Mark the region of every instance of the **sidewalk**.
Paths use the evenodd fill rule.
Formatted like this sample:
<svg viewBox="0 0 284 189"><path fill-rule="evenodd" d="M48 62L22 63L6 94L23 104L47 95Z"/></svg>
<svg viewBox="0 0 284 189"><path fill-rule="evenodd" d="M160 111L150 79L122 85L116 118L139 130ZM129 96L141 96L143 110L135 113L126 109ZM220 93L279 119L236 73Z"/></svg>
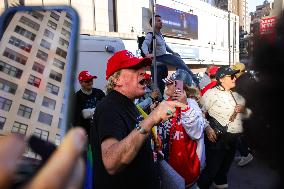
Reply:
<svg viewBox="0 0 284 189"><path fill-rule="evenodd" d="M254 155L254 159L250 163L243 167L239 167L235 161L233 163L228 176L229 181L229 189L274 189L276 184L280 179L276 172L273 170L256 156L257 155Z"/></svg>

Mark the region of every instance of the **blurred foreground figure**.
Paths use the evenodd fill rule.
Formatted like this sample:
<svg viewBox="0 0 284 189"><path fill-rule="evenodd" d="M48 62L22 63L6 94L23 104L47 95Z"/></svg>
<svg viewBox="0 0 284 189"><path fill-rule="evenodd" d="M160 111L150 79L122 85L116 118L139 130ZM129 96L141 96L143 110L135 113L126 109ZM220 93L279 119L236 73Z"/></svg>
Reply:
<svg viewBox="0 0 284 189"><path fill-rule="evenodd" d="M282 73L284 64L284 18L283 11L279 18L276 26L275 35L268 39L264 38L258 41L256 53L253 62L253 71L258 75L250 75L251 78L256 78L256 80L248 80L237 83L240 89L239 93L247 99L247 104L253 113L249 120L244 121L244 130L255 150L266 162L278 171L281 177L283 176L283 158L282 160L283 148L280 144L284 143L283 142L283 119L282 108L284 107L282 97L283 99L283 94L279 91L280 87L284 86ZM271 188L283 188L283 184L279 182L271 185Z"/></svg>
<svg viewBox="0 0 284 189"><path fill-rule="evenodd" d="M81 154L84 148L87 139L86 134L84 130L80 128L76 128L70 130L60 145L51 156L48 161L29 182L19 188L28 189L42 189L46 188L53 189L78 189L82 187L83 180L84 176L84 165L82 157L81 159ZM27 147L23 137L18 135L12 134L0 138L0 188L6 189L11 188L13 180L17 177L16 172L18 164L17 164L21 158L26 148Z"/></svg>

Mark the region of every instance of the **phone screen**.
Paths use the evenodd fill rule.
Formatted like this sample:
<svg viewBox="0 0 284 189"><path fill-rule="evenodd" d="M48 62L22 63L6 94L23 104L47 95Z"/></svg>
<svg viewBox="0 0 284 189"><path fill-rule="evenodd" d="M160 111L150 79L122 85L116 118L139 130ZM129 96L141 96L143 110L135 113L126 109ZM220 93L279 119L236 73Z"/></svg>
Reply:
<svg viewBox="0 0 284 189"><path fill-rule="evenodd" d="M183 81L181 80L175 80L175 89L178 90L183 91Z"/></svg>
<svg viewBox="0 0 284 189"><path fill-rule="evenodd" d="M78 29L78 17L76 12L69 7L62 7L58 6L45 8L41 7L14 7L6 10L1 17L0 50L0 135L6 135L9 133L18 133L26 136L35 135L44 140L49 141L58 145L63 137L71 122L72 112L72 98L74 91L74 83L76 63L76 49ZM26 157L38 159L37 155L33 153L29 148L25 154Z"/></svg>

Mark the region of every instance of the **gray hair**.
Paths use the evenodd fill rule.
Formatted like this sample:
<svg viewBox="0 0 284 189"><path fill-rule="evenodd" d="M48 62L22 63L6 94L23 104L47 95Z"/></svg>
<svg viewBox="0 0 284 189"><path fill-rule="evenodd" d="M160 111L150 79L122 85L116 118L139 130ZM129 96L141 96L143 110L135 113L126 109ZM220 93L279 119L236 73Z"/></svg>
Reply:
<svg viewBox="0 0 284 189"><path fill-rule="evenodd" d="M107 94L114 90L115 85L116 87L116 82L115 84L114 79L118 78L120 76L121 72L122 71L118 71L116 72L112 75L111 75L107 81L106 88L106 92Z"/></svg>

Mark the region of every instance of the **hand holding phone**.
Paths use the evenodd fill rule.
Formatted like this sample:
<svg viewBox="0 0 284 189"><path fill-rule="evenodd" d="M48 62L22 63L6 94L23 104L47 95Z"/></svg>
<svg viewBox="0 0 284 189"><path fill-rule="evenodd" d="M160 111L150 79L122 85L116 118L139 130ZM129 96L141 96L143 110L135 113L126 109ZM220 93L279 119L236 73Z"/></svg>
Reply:
<svg viewBox="0 0 284 189"><path fill-rule="evenodd" d="M19 161L11 159L7 159L8 162L15 162L14 172L11 172L15 178L10 185L22 187L20 183L25 183L35 175L40 167L47 162L48 158L55 149L54 143L59 144L68 129L72 126L71 121L73 117L74 75L77 66L76 58L78 34L79 29L78 25L79 19L78 15L75 10L70 7L65 6L35 7L23 6L21 7L10 7L0 16L0 49L4 51L0 55L0 62L4 69L0 69L0 84L5 87L1 90L0 88L0 100L4 102L5 106L1 111L1 120L5 120L0 131L0 135L9 135L10 132L14 133L18 133L28 138L32 135L36 135L39 139L36 143L30 142L37 145L33 147L27 148L24 154ZM8 149L2 149L0 156L4 156L11 151L16 153L17 149L13 147ZM52 15L58 19L51 22L50 17ZM25 140L17 140L17 143L25 144ZM0 164L6 164L5 159L1 159ZM51 183L47 183L51 186L45 188L53 188ZM5 71L6 69L15 71L16 72ZM0 182L0 188L7 188L2 186ZM53 180L45 177L45 180ZM29 188L40 188L38 187L26 187ZM58 162L63 159L58 158ZM51 142L50 145L46 141Z"/></svg>
<svg viewBox="0 0 284 189"><path fill-rule="evenodd" d="M187 97L183 87L183 81L181 80L175 80L175 91L173 95L172 99L180 102L186 104L187 102Z"/></svg>

